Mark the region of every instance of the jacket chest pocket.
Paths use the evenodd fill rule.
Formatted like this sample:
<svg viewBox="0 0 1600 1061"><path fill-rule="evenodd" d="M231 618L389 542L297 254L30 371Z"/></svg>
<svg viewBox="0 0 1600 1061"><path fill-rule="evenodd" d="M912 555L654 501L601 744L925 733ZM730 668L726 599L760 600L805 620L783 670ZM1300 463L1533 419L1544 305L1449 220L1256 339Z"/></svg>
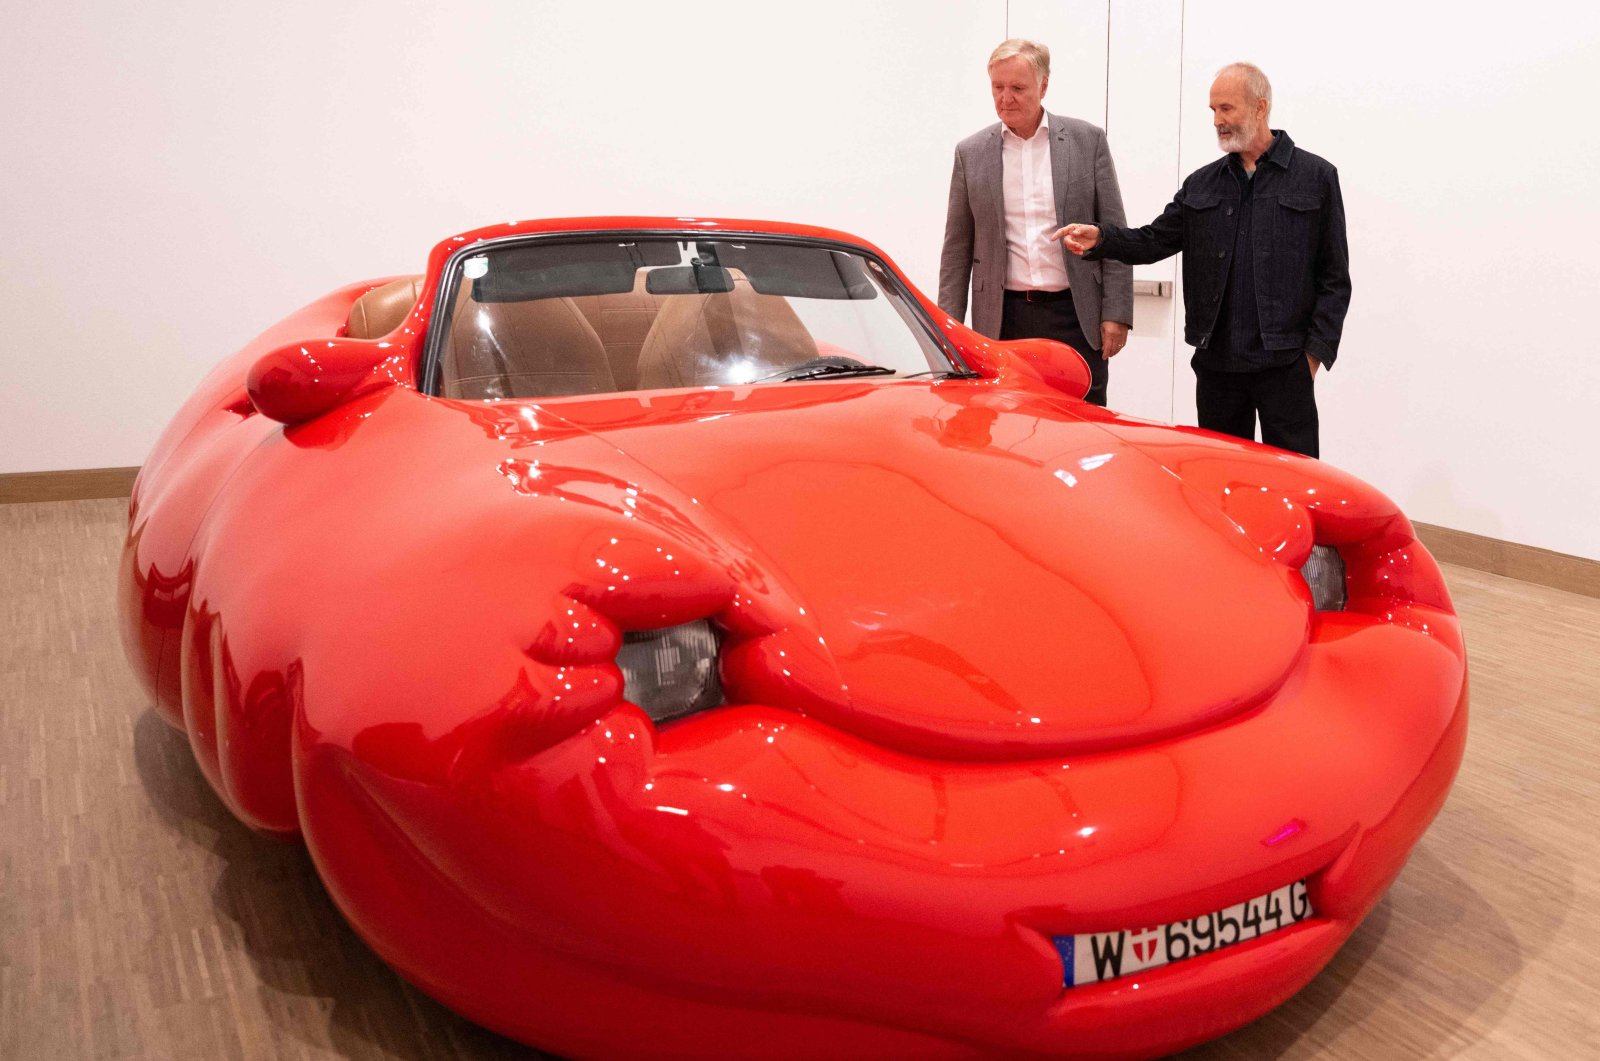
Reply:
<svg viewBox="0 0 1600 1061"><path fill-rule="evenodd" d="M1192 248L1223 239L1232 220L1232 210L1222 209L1222 196L1215 194L1199 194L1186 197L1183 206L1183 220L1185 232L1185 246Z"/></svg>
<svg viewBox="0 0 1600 1061"><path fill-rule="evenodd" d="M1278 197L1275 209L1271 211L1275 249L1292 259L1306 259L1319 241L1323 202L1319 195L1286 194Z"/></svg>

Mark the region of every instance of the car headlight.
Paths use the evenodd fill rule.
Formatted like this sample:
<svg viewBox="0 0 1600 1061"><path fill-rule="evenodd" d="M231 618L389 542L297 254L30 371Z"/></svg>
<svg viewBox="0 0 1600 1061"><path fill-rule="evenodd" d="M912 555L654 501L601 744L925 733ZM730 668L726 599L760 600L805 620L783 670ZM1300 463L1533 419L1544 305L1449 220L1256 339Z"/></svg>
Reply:
<svg viewBox="0 0 1600 1061"><path fill-rule="evenodd" d="M624 698L645 710L653 721L660 723L715 706L724 702L718 672L719 636L710 621L700 620L665 629L625 632L622 646L616 658L624 680Z"/></svg>
<svg viewBox="0 0 1600 1061"><path fill-rule="evenodd" d="M1301 569L1301 574L1311 591L1315 609L1319 611L1343 611L1347 602L1346 574L1344 562L1337 549L1326 545L1318 545L1313 548L1308 559Z"/></svg>

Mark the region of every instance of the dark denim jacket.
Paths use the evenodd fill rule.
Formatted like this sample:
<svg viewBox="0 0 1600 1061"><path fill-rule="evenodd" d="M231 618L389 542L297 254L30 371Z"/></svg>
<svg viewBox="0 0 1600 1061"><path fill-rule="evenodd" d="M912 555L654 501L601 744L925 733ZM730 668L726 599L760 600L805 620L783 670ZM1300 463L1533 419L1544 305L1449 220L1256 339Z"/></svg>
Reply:
<svg viewBox="0 0 1600 1061"><path fill-rule="evenodd" d="M1274 144L1258 161L1254 182L1251 232L1256 259L1254 277L1263 344L1267 350L1299 349L1314 355L1327 366L1334 362L1351 293L1343 203L1336 168L1321 157L1296 147L1287 133L1278 130ZM1100 240L1085 256L1145 265L1184 251L1185 342L1203 351L1210 343L1227 280L1240 216L1241 187L1225 155L1187 177L1171 203L1153 223L1137 229L1102 226Z"/></svg>

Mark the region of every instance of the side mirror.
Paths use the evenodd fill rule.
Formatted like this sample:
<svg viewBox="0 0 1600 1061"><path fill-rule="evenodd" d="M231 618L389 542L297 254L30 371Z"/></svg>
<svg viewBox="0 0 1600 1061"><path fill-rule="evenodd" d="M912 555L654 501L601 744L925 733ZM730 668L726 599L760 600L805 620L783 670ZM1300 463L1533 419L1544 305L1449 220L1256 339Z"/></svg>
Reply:
<svg viewBox="0 0 1600 1061"><path fill-rule="evenodd" d="M1092 385L1092 375L1085 355L1065 343L1050 339L1033 338L1007 341L997 344L1006 353L1024 363L1049 386L1081 399Z"/></svg>
<svg viewBox="0 0 1600 1061"><path fill-rule="evenodd" d="M1086 394L1093 381L1086 358L1073 348L1059 341L1037 338L1000 341L974 336L979 341L960 346L964 359L982 375L995 379L1007 379L1036 387L1040 385L1080 398Z"/></svg>
<svg viewBox="0 0 1600 1061"><path fill-rule="evenodd" d="M247 391L252 404L263 415L289 425L304 423L393 380L378 370L395 353L392 343L370 340L335 338L287 344L265 353L255 362L248 376Z"/></svg>

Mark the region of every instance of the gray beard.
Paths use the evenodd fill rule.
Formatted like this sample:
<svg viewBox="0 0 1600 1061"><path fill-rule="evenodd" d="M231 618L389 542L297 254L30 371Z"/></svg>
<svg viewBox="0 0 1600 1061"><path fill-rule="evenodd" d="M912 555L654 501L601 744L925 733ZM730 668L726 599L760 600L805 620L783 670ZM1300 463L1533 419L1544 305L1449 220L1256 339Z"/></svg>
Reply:
<svg viewBox="0 0 1600 1061"><path fill-rule="evenodd" d="M1253 141L1257 132L1257 127L1254 122L1248 125L1236 124L1230 135L1218 135L1218 141L1220 149L1227 153L1239 153L1248 147Z"/></svg>

